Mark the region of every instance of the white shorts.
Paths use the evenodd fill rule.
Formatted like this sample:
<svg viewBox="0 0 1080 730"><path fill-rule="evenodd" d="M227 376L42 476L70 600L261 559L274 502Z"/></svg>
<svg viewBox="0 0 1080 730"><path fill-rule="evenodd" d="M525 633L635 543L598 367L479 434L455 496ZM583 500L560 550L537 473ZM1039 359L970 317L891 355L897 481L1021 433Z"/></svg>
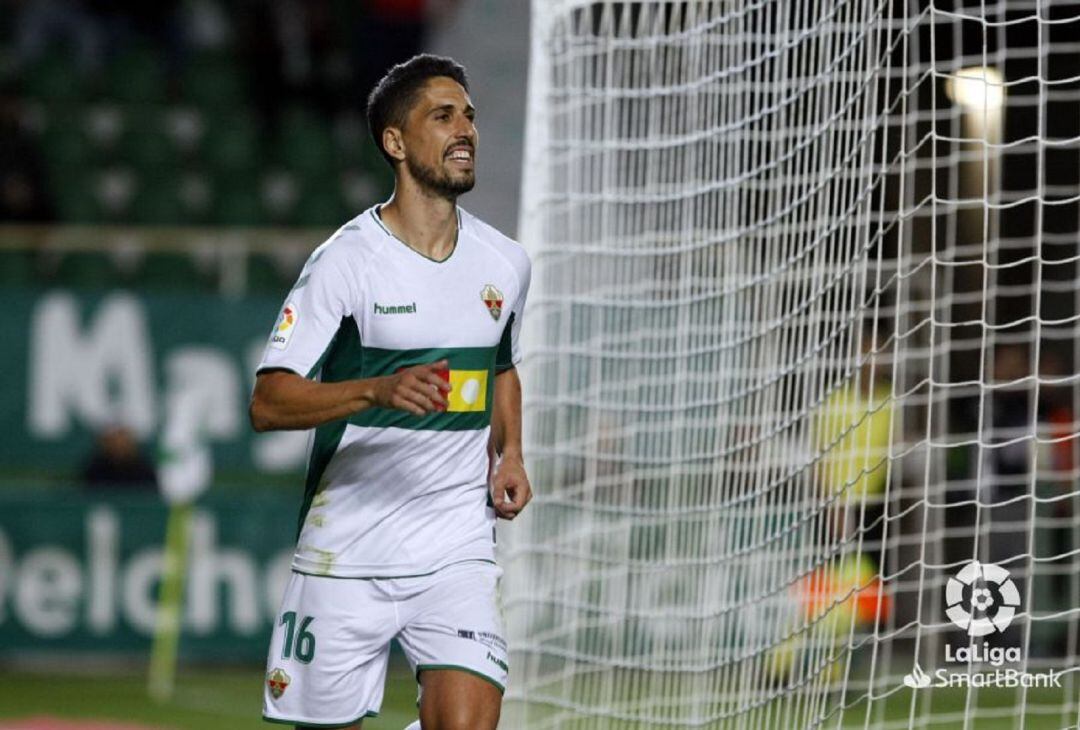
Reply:
<svg viewBox="0 0 1080 730"><path fill-rule="evenodd" d="M391 639L397 638L415 675L426 669L459 669L481 677L503 690L507 681L508 659L497 602L497 584L502 571L497 565L482 560L452 564L431 574L419 577L375 579L338 578L292 573L276 619L267 662L263 716L266 720L291 724L345 726L378 714L383 696Z"/></svg>

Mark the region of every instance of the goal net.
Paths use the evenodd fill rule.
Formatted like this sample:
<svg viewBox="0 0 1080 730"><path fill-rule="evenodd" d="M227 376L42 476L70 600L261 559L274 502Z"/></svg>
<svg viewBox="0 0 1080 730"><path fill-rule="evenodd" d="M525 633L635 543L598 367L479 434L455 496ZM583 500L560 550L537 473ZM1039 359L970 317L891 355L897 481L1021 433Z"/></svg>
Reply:
<svg viewBox="0 0 1080 730"><path fill-rule="evenodd" d="M511 649L511 676L503 722L512 728L1066 727L1080 721L1077 667L1080 603L1080 332L1080 2L875 0L618 1L534 0L521 237L534 262L524 378L527 460L537 499L502 537L503 601Z"/></svg>

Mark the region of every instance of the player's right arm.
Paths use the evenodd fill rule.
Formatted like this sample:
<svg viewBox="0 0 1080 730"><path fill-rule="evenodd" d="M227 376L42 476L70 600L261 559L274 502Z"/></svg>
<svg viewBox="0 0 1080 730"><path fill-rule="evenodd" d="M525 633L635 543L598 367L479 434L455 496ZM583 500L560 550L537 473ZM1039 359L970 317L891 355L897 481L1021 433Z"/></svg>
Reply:
<svg viewBox="0 0 1080 730"><path fill-rule="evenodd" d="M443 361L407 368L388 376L324 383L310 380L288 370L263 370L257 377L249 411L252 426L256 431L309 429L373 407L397 409L421 416L447 407L446 395L451 387L437 372L448 367L447 361Z"/></svg>
<svg viewBox="0 0 1080 730"><path fill-rule="evenodd" d="M449 383L436 372L448 367L445 361L410 367L388 376L321 382L310 378L320 369L323 358L337 335L347 335L347 328L355 328L360 313L365 306L361 283L365 277L364 263L356 247L360 244L342 230L312 254L287 298L271 334L257 371L257 376L249 410L252 425L256 431L308 429L347 417L370 408L397 409L421 416L445 408Z"/></svg>

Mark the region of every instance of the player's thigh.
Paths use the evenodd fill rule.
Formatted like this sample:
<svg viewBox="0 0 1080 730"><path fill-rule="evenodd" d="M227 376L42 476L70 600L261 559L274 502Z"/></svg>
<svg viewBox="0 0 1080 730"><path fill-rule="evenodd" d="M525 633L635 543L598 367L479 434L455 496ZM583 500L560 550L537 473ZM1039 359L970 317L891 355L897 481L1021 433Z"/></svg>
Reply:
<svg viewBox="0 0 1080 730"><path fill-rule="evenodd" d="M424 730L495 730L500 716L502 692L489 681L464 671L452 669L429 669L421 672L419 679L421 686L420 719Z"/></svg>
<svg viewBox="0 0 1080 730"><path fill-rule="evenodd" d="M370 581L295 574L291 576L276 618L268 655L263 714L265 719L300 727L315 726L345 728L358 727L364 717L377 714L381 704L389 654L389 645L397 626L392 602Z"/></svg>
<svg viewBox="0 0 1080 730"><path fill-rule="evenodd" d="M478 728L495 727L508 674L508 656L497 599L498 581L502 571L495 565L481 560L450 565L425 579L420 589L410 593L403 611L405 620L398 639L421 686L421 715L434 729L463 727Z"/></svg>

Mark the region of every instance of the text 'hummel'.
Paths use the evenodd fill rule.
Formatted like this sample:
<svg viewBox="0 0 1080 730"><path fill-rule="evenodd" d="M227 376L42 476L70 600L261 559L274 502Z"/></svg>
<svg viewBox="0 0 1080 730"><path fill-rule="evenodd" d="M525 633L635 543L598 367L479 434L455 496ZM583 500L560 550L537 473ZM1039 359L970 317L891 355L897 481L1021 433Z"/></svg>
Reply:
<svg viewBox="0 0 1080 730"><path fill-rule="evenodd" d="M411 314L417 312L416 302L405 305L396 305L384 306L374 302L374 314Z"/></svg>

